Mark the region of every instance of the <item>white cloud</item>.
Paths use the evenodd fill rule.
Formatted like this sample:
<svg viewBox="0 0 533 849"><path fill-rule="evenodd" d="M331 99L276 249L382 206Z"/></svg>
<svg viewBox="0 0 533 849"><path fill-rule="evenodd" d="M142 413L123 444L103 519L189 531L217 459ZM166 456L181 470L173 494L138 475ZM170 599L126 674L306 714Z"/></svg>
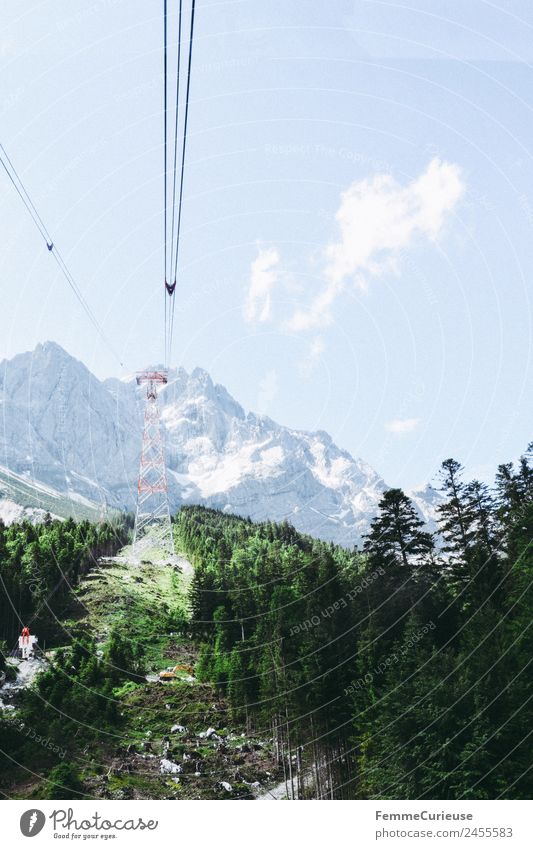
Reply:
<svg viewBox="0 0 533 849"><path fill-rule="evenodd" d="M279 261L279 252L274 248L259 249L256 259L252 262L250 272L250 283L246 302L243 310L246 321L250 322L254 321L265 322L271 318L271 292L279 277L278 267Z"/></svg>
<svg viewBox="0 0 533 849"><path fill-rule="evenodd" d="M348 281L364 290L371 278L384 273L397 271L402 253L420 236L435 242L441 232L448 216L453 210L465 189L459 166L434 158L421 175L403 187L391 175L383 174L353 183L341 196L341 203L335 217L339 228L338 239L327 246L325 252L325 287L306 309L297 310L288 324L292 330L301 331L331 323L330 307Z"/></svg>
<svg viewBox="0 0 533 849"><path fill-rule="evenodd" d="M385 425L386 429L391 433L398 434L405 434L414 431L418 426L421 421L417 418L410 418L406 419L396 419L392 420Z"/></svg>
<svg viewBox="0 0 533 849"><path fill-rule="evenodd" d="M307 376L312 372L319 361L326 348L325 342L322 336L316 336L311 340L305 357L300 361L299 366L301 372Z"/></svg>
<svg viewBox="0 0 533 849"><path fill-rule="evenodd" d="M325 349L325 345L323 337L317 335L312 341L310 348L309 355L311 359L316 360L321 356Z"/></svg>

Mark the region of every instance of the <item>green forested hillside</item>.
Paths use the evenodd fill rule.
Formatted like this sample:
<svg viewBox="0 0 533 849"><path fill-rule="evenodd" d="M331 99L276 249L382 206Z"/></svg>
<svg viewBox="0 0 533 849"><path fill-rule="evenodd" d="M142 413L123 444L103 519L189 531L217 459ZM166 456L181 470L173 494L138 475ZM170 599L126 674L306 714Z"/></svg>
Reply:
<svg viewBox="0 0 533 849"><path fill-rule="evenodd" d="M127 549L119 559L107 559L127 540L127 527L48 521L37 527L24 523L0 529L0 624L5 650L14 643L22 619L36 625L49 640L46 667L31 686L18 692L11 711L0 711L0 792L19 798L253 798L272 789L277 798L531 798L533 547L533 459L531 446L517 466L501 465L492 489L479 482L466 482L459 464L451 459L442 464L438 538L427 533L408 498L397 488L385 493L362 549L350 551L297 533L289 524L259 523L200 507L183 507L174 521L176 546L194 565L192 580L177 564L130 561ZM159 682L157 671L171 663L195 670L166 683Z"/></svg>
<svg viewBox="0 0 533 849"><path fill-rule="evenodd" d="M533 587L533 475L531 446L516 470L509 464L499 468L495 491L478 482L465 483L460 465L451 459L442 464L441 484L446 499L439 510L441 547L424 529L406 495L394 489L385 493L362 552L346 550L299 535L288 525L258 524L200 508L183 508L178 517L179 538L195 565L191 594L193 634L202 645L198 673L225 693L234 715L250 727L272 734L298 794L358 798L529 798L533 789L530 734L533 723L531 679Z"/></svg>
<svg viewBox="0 0 533 849"><path fill-rule="evenodd" d="M23 620L47 639L45 659L19 662L6 654L16 643L18 613L1 655L9 683L0 688L0 797L33 799L109 798L113 799L252 798L251 787L267 786L279 780L279 769L272 757L269 741L245 737L241 725L233 720L217 689L187 673L196 665L198 649L188 636L187 575L178 562L137 560L126 547L118 558L110 557L127 537L127 528L115 528L109 540L107 527L49 523L34 529L26 523L5 529L4 539L20 541L20 557L6 556L0 563L2 609L17 608L18 592L31 577ZM173 681L159 682L159 670L179 664L184 666ZM38 540L33 561L22 556ZM43 554L48 570L35 573Z"/></svg>
<svg viewBox="0 0 533 849"><path fill-rule="evenodd" d="M128 533L124 523L120 521L91 524L88 520L76 522L72 519L60 520L47 519L41 525L25 521L6 526L0 519L0 639L10 646L17 638L23 625L27 623L42 640L57 634L61 627L57 620L64 604L69 605L73 590L81 578L100 556L115 554L127 541Z"/></svg>

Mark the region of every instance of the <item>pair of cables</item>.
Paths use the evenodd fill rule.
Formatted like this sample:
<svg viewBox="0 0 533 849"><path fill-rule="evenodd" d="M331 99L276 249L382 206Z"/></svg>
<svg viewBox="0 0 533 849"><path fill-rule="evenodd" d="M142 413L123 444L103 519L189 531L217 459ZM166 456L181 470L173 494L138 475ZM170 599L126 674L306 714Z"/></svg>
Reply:
<svg viewBox="0 0 533 849"><path fill-rule="evenodd" d="M187 49L182 49L182 35L184 15L184 0L179 0L175 68L176 85L172 129L168 118L172 116L172 110L169 106L168 0L163 0L164 30L164 295L165 303L164 326L165 348L165 366L169 363L172 348L174 324L176 283L178 274L188 122L195 11L195 0L191 0ZM102 340L123 368L122 360L89 305L31 198L4 147L0 143L0 162L13 186L29 214L66 281ZM169 146L173 155L171 191L169 191ZM186 68L185 97L180 79Z"/></svg>
<svg viewBox="0 0 533 849"><path fill-rule="evenodd" d="M194 33L195 0L191 0L188 42L186 53L182 46L182 35L184 15L183 0L179 0L177 31L177 45L175 65L175 77L176 77L173 125L171 129L172 111L169 106L169 85L168 10L168 0L163 0L163 42L164 113L164 307L165 366L169 364L172 349L175 307L175 294L178 272L182 214L184 177L186 153L192 54ZM169 147L173 155L171 192L169 190ZM184 98L181 78L186 67L185 93Z"/></svg>
<svg viewBox="0 0 533 849"><path fill-rule="evenodd" d="M49 252L58 266L66 281L102 340L123 368L124 363L90 307L44 222L23 183L21 178L2 144L0 144L0 162L9 179L43 239Z"/></svg>

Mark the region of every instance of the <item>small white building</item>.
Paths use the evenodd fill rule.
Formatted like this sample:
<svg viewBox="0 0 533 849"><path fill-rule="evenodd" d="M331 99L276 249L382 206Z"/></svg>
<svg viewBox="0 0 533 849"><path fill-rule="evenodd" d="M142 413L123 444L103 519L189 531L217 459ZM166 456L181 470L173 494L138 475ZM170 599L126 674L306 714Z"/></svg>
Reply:
<svg viewBox="0 0 533 849"><path fill-rule="evenodd" d="M21 656L23 660L29 658L34 651L34 647L38 642L38 637L30 634L29 636L19 636L18 641L18 645L21 652Z"/></svg>

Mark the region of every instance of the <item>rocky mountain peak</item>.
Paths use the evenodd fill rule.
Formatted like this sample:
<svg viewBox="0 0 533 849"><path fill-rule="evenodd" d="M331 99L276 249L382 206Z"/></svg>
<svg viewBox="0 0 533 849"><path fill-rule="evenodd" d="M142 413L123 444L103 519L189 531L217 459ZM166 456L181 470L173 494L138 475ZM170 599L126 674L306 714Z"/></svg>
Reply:
<svg viewBox="0 0 533 849"><path fill-rule="evenodd" d="M169 383L160 391L159 400L166 452L169 492L172 510L184 503L199 503L262 520L288 520L302 531L349 546L359 542L376 510L386 484L372 468L337 446L325 431L308 432L282 426L266 416L246 412L222 384L215 384L206 370L197 367L190 373L181 367L169 370ZM134 378L99 381L87 368L52 341L3 363L0 375L3 426L0 432L0 463L13 472L64 493L129 510L134 510L143 418L143 395ZM434 510L434 492L416 492L415 504L430 519Z"/></svg>

